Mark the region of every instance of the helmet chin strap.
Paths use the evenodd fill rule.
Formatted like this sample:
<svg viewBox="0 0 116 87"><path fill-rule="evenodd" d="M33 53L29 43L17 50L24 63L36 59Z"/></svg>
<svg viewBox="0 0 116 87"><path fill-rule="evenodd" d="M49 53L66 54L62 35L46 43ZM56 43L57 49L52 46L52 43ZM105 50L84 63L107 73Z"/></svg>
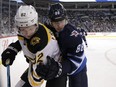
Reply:
<svg viewBox="0 0 116 87"><path fill-rule="evenodd" d="M65 18L65 25L69 24L68 23L68 22Z"/></svg>
<svg viewBox="0 0 116 87"><path fill-rule="evenodd" d="M68 23L68 22L65 18L64 21L65 22L63 27L62 30L64 29L65 25L69 24Z"/></svg>

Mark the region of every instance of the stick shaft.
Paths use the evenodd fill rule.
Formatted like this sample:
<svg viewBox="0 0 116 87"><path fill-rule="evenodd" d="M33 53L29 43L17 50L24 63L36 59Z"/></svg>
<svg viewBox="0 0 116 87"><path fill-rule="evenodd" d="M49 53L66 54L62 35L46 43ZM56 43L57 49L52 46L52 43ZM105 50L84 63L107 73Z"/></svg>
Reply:
<svg viewBox="0 0 116 87"><path fill-rule="evenodd" d="M11 87L10 76L10 66L8 64L7 69L7 87Z"/></svg>

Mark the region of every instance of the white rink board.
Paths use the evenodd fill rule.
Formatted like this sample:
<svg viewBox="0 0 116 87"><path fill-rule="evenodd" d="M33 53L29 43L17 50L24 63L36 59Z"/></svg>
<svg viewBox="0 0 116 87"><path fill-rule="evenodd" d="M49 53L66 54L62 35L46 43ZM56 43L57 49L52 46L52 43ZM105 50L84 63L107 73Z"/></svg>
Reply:
<svg viewBox="0 0 116 87"><path fill-rule="evenodd" d="M88 61L87 59L87 64L88 72L87 70L88 78L88 82L89 86L87 87L116 87L116 74L115 76L116 70L116 38L112 37L114 38L101 37L95 38L97 37L92 38L94 37L87 37L88 44L88 48L85 47L85 53L87 57ZM25 70L28 66L28 64L27 64L22 52L21 52L17 55L16 59L11 67L11 82L12 86L10 87L15 87L16 83L19 81L20 77ZM6 70L6 68L4 66L0 65L0 87L7 87ZM0 38L0 43L2 47L3 45L3 41L2 43ZM11 42L15 40L12 40L11 38L10 39ZM42 87L45 87L45 85L44 83ZM0 49L6 48L5 47L1 48L0 46ZM1 49L0 51L1 51L0 53L3 51ZM14 37L15 39L16 41L16 37Z"/></svg>

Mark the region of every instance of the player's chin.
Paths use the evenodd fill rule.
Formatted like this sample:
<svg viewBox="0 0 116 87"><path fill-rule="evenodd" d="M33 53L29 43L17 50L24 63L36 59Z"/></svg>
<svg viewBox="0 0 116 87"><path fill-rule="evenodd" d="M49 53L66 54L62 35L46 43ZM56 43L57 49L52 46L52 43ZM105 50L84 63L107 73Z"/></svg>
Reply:
<svg viewBox="0 0 116 87"><path fill-rule="evenodd" d="M30 39L32 37L28 36L25 36L25 38Z"/></svg>

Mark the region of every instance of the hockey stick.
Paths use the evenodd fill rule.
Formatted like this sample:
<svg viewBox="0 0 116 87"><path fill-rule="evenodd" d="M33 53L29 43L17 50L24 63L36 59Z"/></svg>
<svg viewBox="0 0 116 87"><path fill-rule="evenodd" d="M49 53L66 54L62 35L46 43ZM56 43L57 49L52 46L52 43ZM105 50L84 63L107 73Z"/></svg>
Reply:
<svg viewBox="0 0 116 87"><path fill-rule="evenodd" d="M6 61L7 68L6 66L7 70L7 87L11 87L10 74L10 65L9 67L10 60L8 58Z"/></svg>
<svg viewBox="0 0 116 87"><path fill-rule="evenodd" d="M7 69L7 87L11 87L10 74L10 66L8 64Z"/></svg>

